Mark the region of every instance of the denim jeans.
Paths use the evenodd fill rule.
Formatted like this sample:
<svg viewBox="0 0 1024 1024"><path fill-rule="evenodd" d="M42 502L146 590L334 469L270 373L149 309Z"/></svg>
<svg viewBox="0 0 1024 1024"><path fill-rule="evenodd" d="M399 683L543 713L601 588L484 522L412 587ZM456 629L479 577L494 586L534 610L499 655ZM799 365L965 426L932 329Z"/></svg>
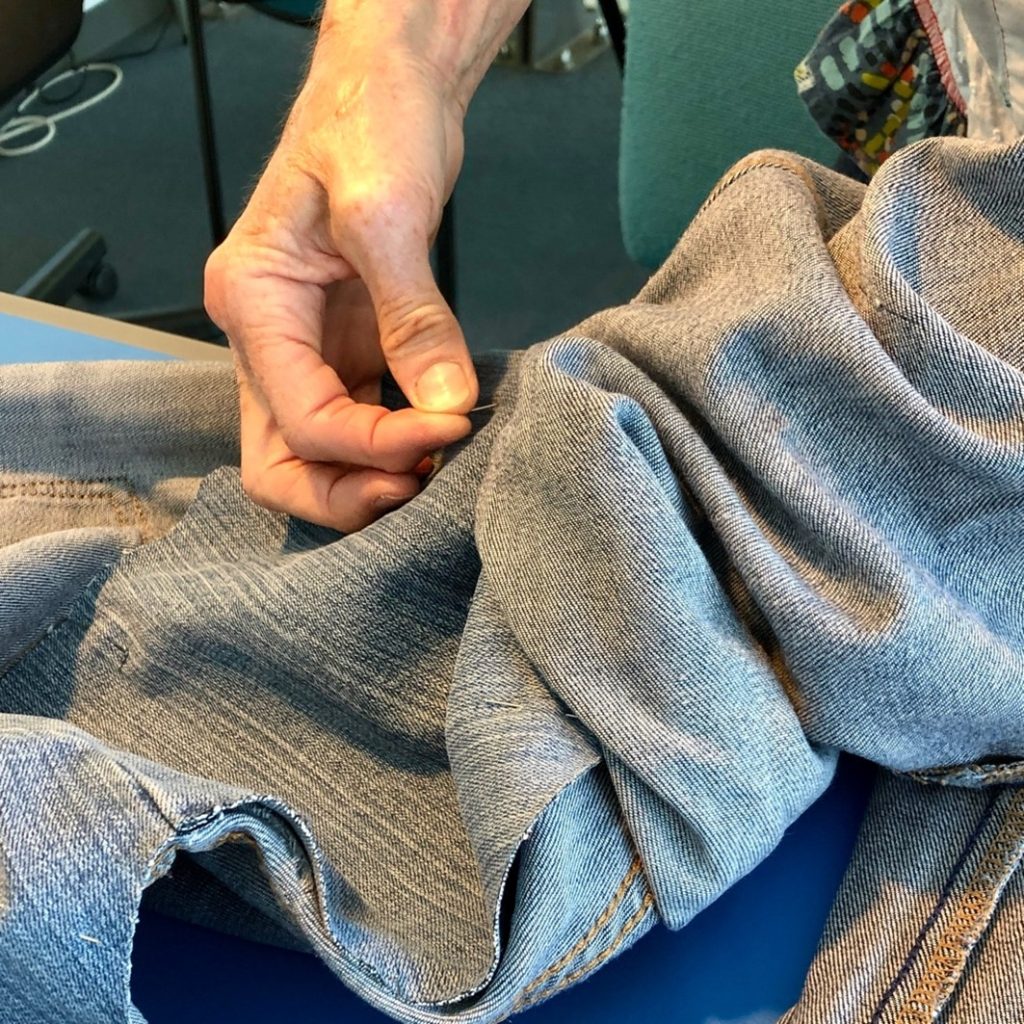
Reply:
<svg viewBox="0 0 1024 1024"><path fill-rule="evenodd" d="M870 759L885 769L802 997L785 1024L861 1022L984 1024L1023 1017L1024 687L1024 148L934 139L895 155L867 188L785 152L755 153L724 177L663 267L634 301L528 350L480 359L483 413L420 496L361 532L345 537L253 506L238 483L234 380L225 366L201 364L24 365L0 372L0 1022L140 1022L128 986L133 931L142 892L191 919L316 952L347 985L402 1022L495 1022L584 978L659 922L679 929L762 860L831 779L839 750Z"/></svg>

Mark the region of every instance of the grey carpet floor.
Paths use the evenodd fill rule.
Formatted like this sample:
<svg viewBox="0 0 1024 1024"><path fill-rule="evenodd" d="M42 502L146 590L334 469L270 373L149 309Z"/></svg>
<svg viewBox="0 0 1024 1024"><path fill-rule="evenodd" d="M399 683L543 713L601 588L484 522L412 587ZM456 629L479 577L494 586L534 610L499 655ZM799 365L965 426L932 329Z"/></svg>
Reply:
<svg viewBox="0 0 1024 1024"><path fill-rule="evenodd" d="M594 310L627 301L648 275L628 260L620 237L616 192L620 79L612 57L608 55L566 76L495 67L488 73L469 111L465 162L457 193L459 315L472 348L519 347L558 333ZM39 154L0 161L0 290L12 290L80 227L92 226L105 236L122 284L116 297L103 305L75 300L75 305L116 317L147 309L200 304L202 271L209 244L188 54L174 25L152 54L123 61L124 84L109 100L60 125L57 139ZM224 191L230 216L239 211L271 148L306 64L311 32L249 11L237 17L206 23ZM155 35L150 29L127 48L138 47ZM0 111L0 122L12 112L9 106Z"/></svg>

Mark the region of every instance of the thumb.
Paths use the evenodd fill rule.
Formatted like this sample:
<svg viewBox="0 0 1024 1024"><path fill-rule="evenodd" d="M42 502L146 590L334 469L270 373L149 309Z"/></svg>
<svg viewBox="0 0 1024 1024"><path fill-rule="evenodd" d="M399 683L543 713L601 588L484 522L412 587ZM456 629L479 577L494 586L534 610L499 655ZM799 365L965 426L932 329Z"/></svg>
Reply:
<svg viewBox="0 0 1024 1024"><path fill-rule="evenodd" d="M478 382L462 331L452 311L439 291L433 276L426 246L403 252L403 258L380 262L364 277L376 311L382 352L394 378L413 406L421 411L445 413L467 413L477 401Z"/></svg>

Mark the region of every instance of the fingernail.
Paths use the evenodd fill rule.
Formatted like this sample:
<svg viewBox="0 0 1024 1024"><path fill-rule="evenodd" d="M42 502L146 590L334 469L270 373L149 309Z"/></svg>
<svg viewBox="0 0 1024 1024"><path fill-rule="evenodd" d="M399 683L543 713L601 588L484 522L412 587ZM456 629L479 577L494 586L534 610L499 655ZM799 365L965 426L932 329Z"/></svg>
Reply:
<svg viewBox="0 0 1024 1024"><path fill-rule="evenodd" d="M418 476L425 476L430 474L433 470L435 466L434 458L426 455L414 468L412 472Z"/></svg>
<svg viewBox="0 0 1024 1024"><path fill-rule="evenodd" d="M434 365L424 372L419 379L416 386L417 397L422 408L427 411L446 412L464 404L469 394L469 388L466 376L461 366L454 362L442 362Z"/></svg>
<svg viewBox="0 0 1024 1024"><path fill-rule="evenodd" d="M373 505L376 510L384 512L392 510L405 503L409 499L405 496L384 494L379 496L374 500Z"/></svg>

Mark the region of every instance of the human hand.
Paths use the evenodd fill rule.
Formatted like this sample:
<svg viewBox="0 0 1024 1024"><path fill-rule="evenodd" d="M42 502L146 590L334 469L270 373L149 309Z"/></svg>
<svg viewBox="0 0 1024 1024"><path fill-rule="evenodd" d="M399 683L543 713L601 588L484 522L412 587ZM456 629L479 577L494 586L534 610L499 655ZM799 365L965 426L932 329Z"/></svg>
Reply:
<svg viewBox="0 0 1024 1024"><path fill-rule="evenodd" d="M469 433L467 413L477 400L477 382L460 327L437 288L429 265L428 250L461 163L463 106L434 64L395 44L384 51L374 38L352 39L351 24L324 25L307 81L293 108L279 144L238 223L206 264L206 309L230 339L240 383L242 485L258 503L351 533L418 493L425 456ZM380 406L380 379L387 367L414 407L392 412Z"/></svg>

